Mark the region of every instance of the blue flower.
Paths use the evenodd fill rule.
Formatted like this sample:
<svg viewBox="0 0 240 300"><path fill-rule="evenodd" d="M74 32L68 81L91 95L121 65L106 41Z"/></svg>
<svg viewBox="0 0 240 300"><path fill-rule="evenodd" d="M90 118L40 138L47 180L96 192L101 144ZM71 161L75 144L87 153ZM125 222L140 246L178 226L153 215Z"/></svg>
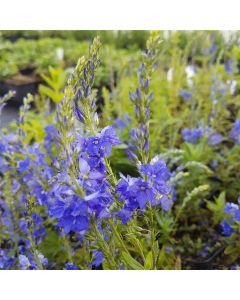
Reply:
<svg viewBox="0 0 240 300"><path fill-rule="evenodd" d="M203 129L204 131L204 135L205 135L207 139L207 143L211 146L213 146L220 143L221 141L222 143L222 135L219 133L215 133L215 131L211 126L207 126Z"/></svg>
<svg viewBox="0 0 240 300"><path fill-rule="evenodd" d="M149 180L156 183L160 183L164 182L168 180L170 176L170 173L165 163L165 162L159 160L154 164L150 164L142 165L140 168L141 173L148 176Z"/></svg>
<svg viewBox="0 0 240 300"><path fill-rule="evenodd" d="M23 233L24 234L26 235L27 234L28 224L27 220L23 218L20 218L19 221L19 227Z"/></svg>
<svg viewBox="0 0 240 300"><path fill-rule="evenodd" d="M211 168L215 169L218 165L218 160L214 159L213 159L210 165L211 167Z"/></svg>
<svg viewBox="0 0 240 300"><path fill-rule="evenodd" d="M131 186L129 190L131 194L135 196L135 200L138 202L140 209L144 209L146 206L147 201L149 201L153 206L155 203L155 194L152 187L150 187L149 183L142 180L143 179L138 179L133 186Z"/></svg>
<svg viewBox="0 0 240 300"><path fill-rule="evenodd" d="M170 209L171 205L170 200L167 195L172 191L172 187L168 185L167 181L170 177L170 173L166 165L163 161L158 160L154 163L148 164L140 166L140 173L144 179L140 178L133 178L129 176L125 177L121 174L121 179L118 184L116 188L116 192L118 196L119 201L124 201L124 205L122 209L114 214L120 218L123 224L127 224L131 218L133 211L139 208L145 209L148 200L152 206L161 205L163 210L166 211ZM147 180L145 177L147 174Z"/></svg>
<svg viewBox="0 0 240 300"><path fill-rule="evenodd" d="M64 199L58 199L53 205L50 209L50 213L52 218L57 218L58 220L58 226L64 229L64 233L66 234L72 231L80 232L89 228L89 220L87 214L87 203L83 201L79 200L78 200L76 196L72 197L67 197Z"/></svg>
<svg viewBox="0 0 240 300"><path fill-rule="evenodd" d="M231 270L239 270L240 268L240 266L238 265L234 265L229 268Z"/></svg>
<svg viewBox="0 0 240 300"><path fill-rule="evenodd" d="M215 45L214 41L212 41L209 51L210 54L213 54L216 50L216 43Z"/></svg>
<svg viewBox="0 0 240 300"><path fill-rule="evenodd" d="M19 162L18 171L21 173L26 171L29 170L30 162L31 164L31 160L28 156L25 160Z"/></svg>
<svg viewBox="0 0 240 300"><path fill-rule="evenodd" d="M234 217L236 221L240 222L240 209L238 209L235 213Z"/></svg>
<svg viewBox="0 0 240 300"><path fill-rule="evenodd" d="M222 135L219 133L212 135L208 138L208 144L213 146L222 142Z"/></svg>
<svg viewBox="0 0 240 300"><path fill-rule="evenodd" d="M4 144L0 143L0 153L2 153L6 151L6 148Z"/></svg>
<svg viewBox="0 0 240 300"><path fill-rule="evenodd" d="M31 266L31 264L28 258L24 255L20 254L18 258L19 258L19 260L20 266L22 270L28 270Z"/></svg>
<svg viewBox="0 0 240 300"><path fill-rule="evenodd" d="M94 255L94 259L92 263L92 265L97 267L101 265L102 262L104 257L102 252L100 251L95 251L97 250L93 251Z"/></svg>
<svg viewBox="0 0 240 300"><path fill-rule="evenodd" d="M122 119L118 118L114 123L114 127L115 126L121 130L122 131L127 125L126 124Z"/></svg>
<svg viewBox="0 0 240 300"><path fill-rule="evenodd" d="M65 265L66 270L78 270L78 269L73 263L69 262L68 261Z"/></svg>
<svg viewBox="0 0 240 300"><path fill-rule="evenodd" d="M230 214L234 214L236 211L237 209L238 211L238 205L233 203L227 202L224 209L224 213Z"/></svg>
<svg viewBox="0 0 240 300"><path fill-rule="evenodd" d="M163 195L168 194L172 191L171 187L167 184L167 181L170 177L170 173L166 165L163 161L158 160L156 163L143 165L140 167L140 171L142 175L146 175L148 176L148 180L159 193Z"/></svg>
<svg viewBox="0 0 240 300"><path fill-rule="evenodd" d="M196 144L200 138L201 138L203 134L203 130L199 128L195 128L189 129L191 128L186 128L184 129L183 129L181 133L182 133L182 136L185 142L187 142L191 144Z"/></svg>
<svg viewBox="0 0 240 300"><path fill-rule="evenodd" d="M230 137L234 139L237 144L240 144L240 119L237 119L234 124L231 132L230 133Z"/></svg>
<svg viewBox="0 0 240 300"><path fill-rule="evenodd" d="M224 69L226 73L230 74L233 73L233 63L234 63L233 59L229 59L224 65Z"/></svg>
<svg viewBox="0 0 240 300"><path fill-rule="evenodd" d="M223 211L227 214L230 215L230 221L233 222L235 221L240 222L240 212L239 205L238 205L234 203L227 202L225 207ZM223 230L223 234L227 236L230 236L233 231L232 227L228 224L226 220L224 220L222 224Z"/></svg>
<svg viewBox="0 0 240 300"><path fill-rule="evenodd" d="M38 262L35 261L35 258L32 252L28 252L27 256L22 254L19 255L18 258L20 266L22 270L37 270L38 268ZM43 256L42 254L37 251L36 252L37 257L38 255L39 262L43 265L41 266L46 266L48 263L48 259Z"/></svg>
<svg viewBox="0 0 240 300"><path fill-rule="evenodd" d="M108 156L111 154L112 146L115 146L121 144L121 143L114 130L113 127L109 126L104 128L101 132L101 133L96 136L92 136L86 139L84 146L84 151L90 156L98 156L103 157Z"/></svg>
<svg viewBox="0 0 240 300"><path fill-rule="evenodd" d="M44 141L44 145L47 152L51 155L51 148L53 144L53 142L57 145L58 145L57 134L58 134L56 128L52 125L47 125L45 128L46 135Z"/></svg>
<svg viewBox="0 0 240 300"><path fill-rule="evenodd" d="M188 100L191 99L192 95L192 93L186 90L180 89L179 94L179 95L183 97L186 102Z"/></svg>
<svg viewBox="0 0 240 300"><path fill-rule="evenodd" d="M126 209L122 209L114 214L116 215L116 216L120 218L121 222L126 225L127 225L131 218L133 213L132 211Z"/></svg>
<svg viewBox="0 0 240 300"><path fill-rule="evenodd" d="M139 207L141 208L139 209L144 209L146 206L147 200L148 202L149 200L152 205L156 204L155 201L155 195L154 190L150 185L149 183L140 178L133 178L129 177L125 178L123 177L119 182L116 188L116 191L119 195L119 199L121 200L125 200L126 202L124 208L124 209L132 211ZM118 214L119 216L124 218L124 214Z"/></svg>
<svg viewBox="0 0 240 300"><path fill-rule="evenodd" d="M42 266L46 266L48 264L48 260L45 256L44 258L44 255L40 253L36 254L38 255L38 259L39 259L42 265Z"/></svg>
<svg viewBox="0 0 240 300"><path fill-rule="evenodd" d="M193 129L186 128L183 130L182 131L182 136L184 140L185 141L192 144L196 144L198 141L202 136L206 136L208 144L212 146L213 146L221 142L222 142L222 135L219 133L215 133L214 128L213 130L210 126L206 126L204 129L201 123L199 127L200 128L191 128Z"/></svg>
<svg viewBox="0 0 240 300"><path fill-rule="evenodd" d="M222 230L222 234L227 237L231 236L231 235L234 231L234 230L225 219L221 224Z"/></svg>
<svg viewBox="0 0 240 300"><path fill-rule="evenodd" d="M164 211L168 211L171 207L171 203L169 197L168 197L165 195L163 195L160 199L160 201L162 208Z"/></svg>
<svg viewBox="0 0 240 300"><path fill-rule="evenodd" d="M13 266L16 261L16 260L15 256L9 254L12 252L7 249L0 249L0 269L4 270L8 270L9 269Z"/></svg>

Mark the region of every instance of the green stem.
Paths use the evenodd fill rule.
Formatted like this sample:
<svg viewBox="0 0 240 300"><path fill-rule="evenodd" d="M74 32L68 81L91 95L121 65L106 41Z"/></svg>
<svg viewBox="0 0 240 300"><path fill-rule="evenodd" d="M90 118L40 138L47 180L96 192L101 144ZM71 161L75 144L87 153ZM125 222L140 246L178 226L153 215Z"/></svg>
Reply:
<svg viewBox="0 0 240 300"><path fill-rule="evenodd" d="M123 239L117 229L113 222L113 220L109 220L109 222L117 238L117 239L121 245L125 252L127 252L130 256L130 254L123 240Z"/></svg>
<svg viewBox="0 0 240 300"><path fill-rule="evenodd" d="M103 251L104 256L108 261L109 265L111 268L112 269L119 269L119 267L117 263L115 261L113 257L114 257L111 252L108 246L108 245L101 234L98 230L96 226L95 222L93 222L93 228L98 241L98 245L100 246L102 253Z"/></svg>
<svg viewBox="0 0 240 300"><path fill-rule="evenodd" d="M152 261L152 266L155 271L156 268L156 263L154 247L155 242L155 238L154 221L154 212L152 207L150 203L149 204L150 220L151 225L150 223L151 228L150 229L151 233L150 237L151 243Z"/></svg>

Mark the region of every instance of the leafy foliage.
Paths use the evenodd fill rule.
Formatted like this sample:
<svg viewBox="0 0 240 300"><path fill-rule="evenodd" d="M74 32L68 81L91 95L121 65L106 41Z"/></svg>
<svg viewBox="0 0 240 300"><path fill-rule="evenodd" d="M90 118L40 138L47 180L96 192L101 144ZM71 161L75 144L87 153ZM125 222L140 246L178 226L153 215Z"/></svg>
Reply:
<svg viewBox="0 0 240 300"><path fill-rule="evenodd" d="M218 32L175 32L166 40L161 32L151 32L146 45L147 51L119 49L110 44L102 46L99 38L94 38L90 47L84 42L70 41L77 47L70 51L70 46L64 43L64 60L53 59L51 64L41 51L49 42L50 50L60 46L59 39L40 39L35 43L18 40L13 48L13 53L22 66L13 67L7 76L26 66L30 57L45 83L39 86L39 95L28 95L23 101L18 120L9 127L2 130L0 144L0 214L1 218L0 243L0 269L132 269L136 270L163 269L239 269L240 257L239 247L240 211L238 199L240 193L239 176L240 162L239 66L240 53L233 36L231 43L226 44ZM10 58L10 42L5 42L2 64L2 73ZM80 52L84 54L71 72L65 68L77 60ZM26 47L27 58L21 57L18 47ZM1 110L12 93L0 100ZM36 52L40 59L35 59ZM34 102L34 109L29 109Z"/></svg>

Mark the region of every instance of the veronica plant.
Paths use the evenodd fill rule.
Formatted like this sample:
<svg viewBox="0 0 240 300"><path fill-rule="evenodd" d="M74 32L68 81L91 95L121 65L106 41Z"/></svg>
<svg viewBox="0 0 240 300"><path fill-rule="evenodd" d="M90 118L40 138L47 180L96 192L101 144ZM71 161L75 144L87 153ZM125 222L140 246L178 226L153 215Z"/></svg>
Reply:
<svg viewBox="0 0 240 300"><path fill-rule="evenodd" d="M152 74L156 68L156 60L159 48L160 41L160 37L157 33L153 33L147 43L147 51L143 53L142 58L142 63L138 71L138 86L136 89L135 93L130 92L130 98L135 105L135 114L138 127L132 131L132 136L136 147L141 159L142 163L146 164L149 160L149 131L150 109L150 102L152 99L153 95L150 91L149 87Z"/></svg>
<svg viewBox="0 0 240 300"><path fill-rule="evenodd" d="M201 263L199 259L208 261L208 255L225 248L225 256L234 252L232 260L226 265L237 264L239 252L236 248L239 231L239 204L227 204L225 209L225 196L232 200L239 189L236 177L238 170L239 143L238 113L234 113L233 124L229 123L228 104L238 106L229 100L232 95L226 91L222 93L221 86L232 73L230 64L213 80L212 76L219 66L219 61L214 67L215 47L213 42L203 54L202 69L189 63L190 68L196 70L189 81L185 71L187 50L184 55L176 48L172 49L173 59L170 72L165 72L165 53L160 44L160 33L152 32L147 43L147 50L142 53L140 66L135 77L131 74L134 68L126 68L132 77L121 77L120 85L115 88L114 78L111 83L111 90L102 89L109 98L106 104L108 111L98 113L96 100L98 94L95 88L95 78L100 69L101 43L98 37L94 39L87 55L79 59L76 67L68 79L64 92L58 94L56 111L45 111L41 116L51 115L41 124L44 134L38 139L30 137L27 125L31 126L28 116L31 103L37 99L30 95L25 98L14 134L4 129L1 134L0 147L0 225L0 269L65 269L69 270L102 268L107 269L170 269L193 268ZM124 162L126 166L121 174L119 166ZM127 96L130 89L130 101ZM216 234L220 227L221 233Z"/></svg>

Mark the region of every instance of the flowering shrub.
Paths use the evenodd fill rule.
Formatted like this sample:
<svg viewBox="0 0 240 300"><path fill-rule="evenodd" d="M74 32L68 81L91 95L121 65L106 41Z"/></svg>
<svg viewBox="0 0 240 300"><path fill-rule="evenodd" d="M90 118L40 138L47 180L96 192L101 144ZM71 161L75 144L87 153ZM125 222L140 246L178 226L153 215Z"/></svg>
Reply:
<svg viewBox="0 0 240 300"><path fill-rule="evenodd" d="M93 87L96 72L100 65L100 38L94 38L87 57L80 58L75 69L69 77L62 98L54 111L46 109L39 116L45 120L43 138L29 140L27 128L30 104L35 99L29 94L20 109L18 123L13 132L2 130L0 145L0 214L1 218L0 245L0 269L64 269L68 270L89 269L164 269L227 268L238 265L240 252L237 238L239 233L239 206L225 201L227 196L235 197L240 191L235 176L239 166L233 161L239 154L239 118L229 127L227 133L222 126L218 126L216 120L225 114L224 97L227 83L215 78L212 83L209 96L211 103L210 108L200 100L195 102L194 86L198 71L191 74L191 78L186 77L189 91L184 87L177 91L178 102L183 99L186 110L177 109L177 103L170 103L168 109L161 99L158 89L156 94L156 75L161 61L161 44L159 32L152 32L147 42L147 50L143 52L134 85L129 87L128 111L121 112L115 101L118 87L112 91L112 100L106 101L102 112L97 112L97 92ZM212 44L210 49L203 54L207 64L212 61L215 49ZM224 72L231 75L233 62L227 62ZM216 174L226 167L224 174L219 178ZM0 101L0 110L8 97ZM190 115L190 122L181 118ZM233 97L235 93L229 92L229 97ZM109 96L105 89L105 99ZM175 117L178 110L179 120Z"/></svg>

